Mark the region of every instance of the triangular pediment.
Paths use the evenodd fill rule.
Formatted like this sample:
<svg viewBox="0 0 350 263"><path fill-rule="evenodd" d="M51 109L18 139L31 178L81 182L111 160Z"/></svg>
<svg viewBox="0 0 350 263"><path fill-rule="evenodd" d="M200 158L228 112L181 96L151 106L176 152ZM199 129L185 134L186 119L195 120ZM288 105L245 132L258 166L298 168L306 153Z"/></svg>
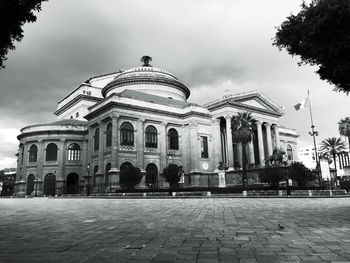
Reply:
<svg viewBox="0 0 350 263"><path fill-rule="evenodd" d="M250 99L252 100L249 100L241 102L243 104L250 106L256 107L262 109L269 110L269 108L265 106L256 100L254 99Z"/></svg>

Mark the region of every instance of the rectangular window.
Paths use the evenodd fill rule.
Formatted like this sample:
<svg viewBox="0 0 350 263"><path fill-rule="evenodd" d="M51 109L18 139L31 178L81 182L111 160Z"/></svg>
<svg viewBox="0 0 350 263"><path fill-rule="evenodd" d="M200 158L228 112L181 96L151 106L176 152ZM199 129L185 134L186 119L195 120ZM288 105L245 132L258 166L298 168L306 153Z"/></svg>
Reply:
<svg viewBox="0 0 350 263"><path fill-rule="evenodd" d="M201 145L201 158L209 158L208 151L208 138L206 136L202 136L200 137Z"/></svg>

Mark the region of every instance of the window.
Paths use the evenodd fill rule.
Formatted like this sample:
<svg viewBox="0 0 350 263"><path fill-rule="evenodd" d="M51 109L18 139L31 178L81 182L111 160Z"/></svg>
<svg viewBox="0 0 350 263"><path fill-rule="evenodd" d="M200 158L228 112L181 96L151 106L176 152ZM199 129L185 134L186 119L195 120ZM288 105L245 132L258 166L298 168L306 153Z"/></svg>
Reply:
<svg viewBox="0 0 350 263"><path fill-rule="evenodd" d="M80 146L78 144L74 143L73 143L69 145L68 150L68 161L79 161L80 159Z"/></svg>
<svg viewBox="0 0 350 263"><path fill-rule="evenodd" d="M206 158L210 157L208 155L208 138L206 136L202 136L200 137L201 147L201 158Z"/></svg>
<svg viewBox="0 0 350 263"><path fill-rule="evenodd" d="M128 122L124 122L121 126L120 133L120 144L123 145L134 146L134 129L132 125Z"/></svg>
<svg viewBox="0 0 350 263"><path fill-rule="evenodd" d="M98 127L95 131L94 136L94 151L98 151L99 147L99 134L100 136L99 132L99 128Z"/></svg>
<svg viewBox="0 0 350 263"><path fill-rule="evenodd" d="M106 147L110 147L112 144L112 125L110 122L107 126L106 131Z"/></svg>
<svg viewBox="0 0 350 263"><path fill-rule="evenodd" d="M57 153L58 149L56 144L52 143L51 143L47 145L46 150L46 159L44 160L49 161L57 161Z"/></svg>
<svg viewBox="0 0 350 263"><path fill-rule="evenodd" d="M287 154L288 160L293 161L293 150L291 145L289 143L287 146ZM313 158L314 160L314 155Z"/></svg>
<svg viewBox="0 0 350 263"><path fill-rule="evenodd" d="M151 125L146 128L145 136L146 134L145 146L151 148L157 148L157 131L155 127Z"/></svg>
<svg viewBox="0 0 350 263"><path fill-rule="evenodd" d="M29 152L29 162L37 162L37 150L38 152L37 146L33 144L34 145L31 145Z"/></svg>
<svg viewBox="0 0 350 263"><path fill-rule="evenodd" d="M178 134L176 130L172 128L168 132L169 145L169 149L175 150L179 150Z"/></svg>

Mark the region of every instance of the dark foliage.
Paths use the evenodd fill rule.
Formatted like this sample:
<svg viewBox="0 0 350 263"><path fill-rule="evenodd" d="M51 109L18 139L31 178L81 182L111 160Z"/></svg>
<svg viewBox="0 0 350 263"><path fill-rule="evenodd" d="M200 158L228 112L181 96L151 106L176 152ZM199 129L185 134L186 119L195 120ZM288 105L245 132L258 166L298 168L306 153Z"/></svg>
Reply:
<svg viewBox="0 0 350 263"><path fill-rule="evenodd" d="M175 164L169 164L168 167L164 168L162 173L161 176L164 177L169 184L171 189L177 189L179 186L179 182L181 178L181 167L180 167Z"/></svg>
<svg viewBox="0 0 350 263"><path fill-rule="evenodd" d="M36 22L36 17L34 13L41 10L41 3L48 0L0 0L0 68L4 68L4 61L7 59L6 56L9 50L14 50L15 48L14 41L21 41L23 37L23 32L22 27L25 23L30 22Z"/></svg>
<svg viewBox="0 0 350 263"><path fill-rule="evenodd" d="M283 167L266 167L259 172L259 177L262 183L268 183L271 187L273 189L278 189L279 187L279 183L283 180L285 179L285 171Z"/></svg>
<svg viewBox="0 0 350 263"><path fill-rule="evenodd" d="M131 165L126 167L120 171L120 187L124 190L130 191L135 189L135 186L139 184L143 176L139 168L138 168Z"/></svg>
<svg viewBox="0 0 350 263"><path fill-rule="evenodd" d="M273 154L266 159L266 165L269 166L281 166L283 161L283 156L285 155L285 151L282 149L276 149L278 148L274 149Z"/></svg>
<svg viewBox="0 0 350 263"><path fill-rule="evenodd" d="M316 174L312 173L311 170L306 167L301 163L297 162L295 162L291 164L289 168L289 178L297 182L298 188L305 188L307 183L312 181L316 179Z"/></svg>
<svg viewBox="0 0 350 263"><path fill-rule="evenodd" d="M350 7L350 0L313 0L309 5L302 3L301 10L297 15L290 15L281 25L277 30L273 45L277 46L280 50L285 48L291 56L298 55L301 59L298 65L306 64L319 66L317 73L322 80L326 80L330 83L335 85L335 90L349 94L350 90Z"/></svg>

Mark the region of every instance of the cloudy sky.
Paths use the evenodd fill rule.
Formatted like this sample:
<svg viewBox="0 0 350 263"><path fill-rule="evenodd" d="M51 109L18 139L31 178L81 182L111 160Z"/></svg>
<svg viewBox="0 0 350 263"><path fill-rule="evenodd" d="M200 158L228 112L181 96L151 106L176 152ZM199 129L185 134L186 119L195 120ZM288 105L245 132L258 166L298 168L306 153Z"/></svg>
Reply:
<svg viewBox="0 0 350 263"><path fill-rule="evenodd" d="M54 113L58 101L82 82L93 76L140 65L140 56L149 55L153 57L152 65L168 70L178 76L192 91L189 101L201 104L221 97L226 90L236 93L258 90L286 109L286 113L281 119L281 124L291 128L295 128L300 135L299 146L311 145L309 112L305 110L296 112L293 107L305 97L308 89L310 90L315 124L319 134L318 140L333 136L338 136L337 123L340 119L350 115L350 98L343 94L332 91L333 87L317 77L314 68L307 66L297 67L298 57L294 58L272 46L272 39L276 31L276 26L280 25L291 12L296 14L300 9L301 0L267 0L263 1L255 0L192 0L150 0L146 1L128 0L66 0L50 1L43 4L36 23L24 25L24 38L8 56L5 69L0 71L0 137L2 141L0 149L0 168L16 166L15 154L18 147L16 136L24 125L55 121Z"/></svg>

